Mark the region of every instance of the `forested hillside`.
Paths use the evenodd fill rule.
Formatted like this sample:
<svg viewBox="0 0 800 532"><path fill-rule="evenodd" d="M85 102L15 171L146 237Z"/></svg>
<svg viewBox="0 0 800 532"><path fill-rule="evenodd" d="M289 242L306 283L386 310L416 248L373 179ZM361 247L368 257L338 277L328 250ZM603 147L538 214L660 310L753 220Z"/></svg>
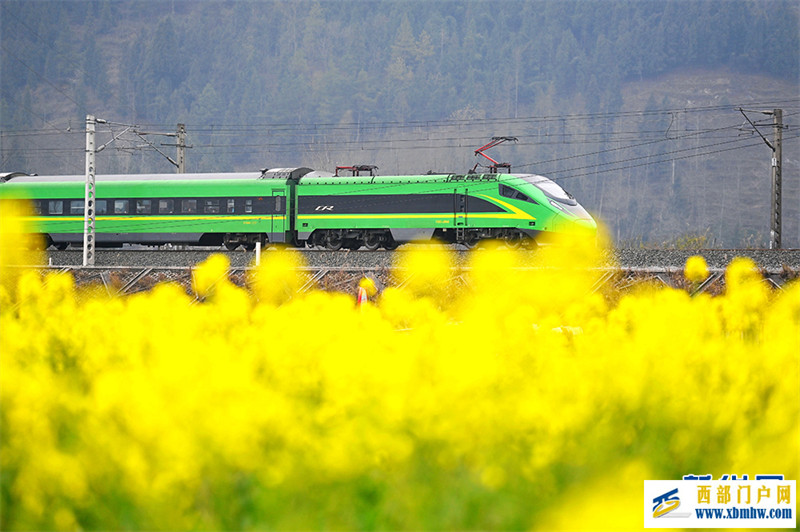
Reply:
<svg viewBox="0 0 800 532"><path fill-rule="evenodd" d="M658 242L690 234L705 235L714 246L765 245L769 227L769 149L737 109L784 109L784 244L800 245L800 207L798 117L800 110L798 3L791 1L552 1L393 2L351 1L220 2L216 1L71 2L5 1L0 4L2 172L83 173L84 116L91 113L110 122L99 134L102 144L135 123L139 131L174 132L178 123L187 124L189 171L236 170L305 165L328 170L337 164L374 163L383 172L465 171L476 162L472 152L494 135L515 135L520 141L492 153L520 171L542 173L557 179L608 224L616 240ZM128 131L98 157L99 172L175 171L166 158ZM144 137L165 154L173 157L175 138L149 135ZM751 114L758 125L771 123L768 115ZM758 128L771 139L771 127Z"/></svg>

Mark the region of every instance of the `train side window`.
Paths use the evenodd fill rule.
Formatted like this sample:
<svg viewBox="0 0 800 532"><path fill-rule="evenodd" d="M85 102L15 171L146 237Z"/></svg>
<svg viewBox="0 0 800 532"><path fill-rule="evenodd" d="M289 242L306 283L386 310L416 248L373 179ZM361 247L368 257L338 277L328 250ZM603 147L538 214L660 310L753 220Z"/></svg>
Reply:
<svg viewBox="0 0 800 532"><path fill-rule="evenodd" d="M514 189L510 187L500 183L499 187L499 191L501 196L509 198L514 198L517 193L518 192Z"/></svg>
<svg viewBox="0 0 800 532"><path fill-rule="evenodd" d="M52 200L48 202L48 213L52 215L58 215L63 214L63 202L60 200Z"/></svg>
<svg viewBox="0 0 800 532"><path fill-rule="evenodd" d="M129 211L129 200L114 200L114 214L127 214Z"/></svg>
<svg viewBox="0 0 800 532"><path fill-rule="evenodd" d="M172 214L174 211L174 200L170 199L159 199L159 214Z"/></svg>
<svg viewBox="0 0 800 532"><path fill-rule="evenodd" d="M34 213L34 214L41 215L43 211L42 206L43 208L43 202L39 201L32 201L32 205Z"/></svg>
<svg viewBox="0 0 800 532"><path fill-rule="evenodd" d="M107 214L108 211L107 202L106 200L96 200L96 215L103 215Z"/></svg>
<svg viewBox="0 0 800 532"><path fill-rule="evenodd" d="M511 187L509 187L503 184L499 184L500 189L499 189L501 196L519 200L528 202L539 205L536 201L524 194Z"/></svg>
<svg viewBox="0 0 800 532"><path fill-rule="evenodd" d="M260 197L255 199L253 203L253 213L258 214L265 214L269 212L270 205L265 197Z"/></svg>
<svg viewBox="0 0 800 532"><path fill-rule="evenodd" d="M219 214L220 210L220 199L205 199L204 202L204 213L209 214Z"/></svg>
<svg viewBox="0 0 800 532"><path fill-rule="evenodd" d="M233 199L227 199L227 211L225 211L229 214L233 214L235 211L235 200Z"/></svg>
<svg viewBox="0 0 800 532"><path fill-rule="evenodd" d="M136 214L151 214L152 210L152 204L151 200L147 199L137 199L136 202Z"/></svg>
<svg viewBox="0 0 800 532"><path fill-rule="evenodd" d="M181 203L181 213L186 214L192 214L197 213L197 199L184 199Z"/></svg>
<svg viewBox="0 0 800 532"><path fill-rule="evenodd" d="M252 214L253 212L253 200L251 199L246 199L245 202L245 207L244 209L246 214Z"/></svg>
<svg viewBox="0 0 800 532"><path fill-rule="evenodd" d="M536 205L540 204L534 200L526 195L519 192L518 193L518 199L522 199L524 201L529 202Z"/></svg>
<svg viewBox="0 0 800 532"><path fill-rule="evenodd" d="M85 210L84 205L84 200L71 200L70 203L70 215L83 215Z"/></svg>

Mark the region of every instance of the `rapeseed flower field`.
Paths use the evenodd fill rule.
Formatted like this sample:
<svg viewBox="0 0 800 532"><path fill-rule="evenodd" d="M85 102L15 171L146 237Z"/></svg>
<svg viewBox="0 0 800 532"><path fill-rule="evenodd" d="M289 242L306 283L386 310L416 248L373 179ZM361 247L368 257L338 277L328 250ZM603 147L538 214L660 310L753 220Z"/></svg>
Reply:
<svg viewBox="0 0 800 532"><path fill-rule="evenodd" d="M770 292L749 260L737 258L726 271L726 294L717 297L654 286L623 294L593 292L600 254L596 246L578 242L539 249L545 267L527 268L521 254L503 247L473 252L468 266L456 277L453 255L441 247L418 247L398 253L395 283L358 308L353 295L316 291L300 294L302 256L290 250L267 253L241 289L227 279L227 258L214 255L194 270L192 292L164 283L145 293L111 297L102 289L76 287L71 275L18 269L16 207L3 205L0 234L0 527L4 530L458 529L469 530L641 529L644 479L679 479L685 474L781 474L797 480L800 464L800 283ZM706 265L694 259L686 268L692 283L707 275Z"/></svg>

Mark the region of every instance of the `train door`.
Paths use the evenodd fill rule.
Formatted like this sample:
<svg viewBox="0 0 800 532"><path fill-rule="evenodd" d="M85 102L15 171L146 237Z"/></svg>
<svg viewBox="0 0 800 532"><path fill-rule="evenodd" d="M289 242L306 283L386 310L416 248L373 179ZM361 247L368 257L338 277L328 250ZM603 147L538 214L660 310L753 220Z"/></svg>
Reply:
<svg viewBox="0 0 800 532"><path fill-rule="evenodd" d="M464 187L457 187L454 192L454 224L456 229L467 227L468 199L468 189Z"/></svg>
<svg viewBox="0 0 800 532"><path fill-rule="evenodd" d="M284 191L273 189L272 196L273 207L271 219L272 223L270 234L270 240L273 242L286 242L286 231L288 230L287 213L287 199Z"/></svg>

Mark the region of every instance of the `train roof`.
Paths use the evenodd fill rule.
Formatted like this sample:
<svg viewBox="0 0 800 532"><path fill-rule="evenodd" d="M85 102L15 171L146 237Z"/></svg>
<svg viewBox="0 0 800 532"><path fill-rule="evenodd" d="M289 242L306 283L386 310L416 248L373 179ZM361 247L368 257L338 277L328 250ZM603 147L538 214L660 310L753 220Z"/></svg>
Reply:
<svg viewBox="0 0 800 532"><path fill-rule="evenodd" d="M461 174L449 173L427 174L407 174L376 176L365 175L357 176L336 176L328 172L312 172L301 178L298 184L302 185L370 184L407 183L431 183L489 181L497 181L500 174Z"/></svg>
<svg viewBox="0 0 800 532"><path fill-rule="evenodd" d="M259 172L229 172L166 174L99 174L94 177L96 182L162 181L231 180L288 179L297 179L313 171L309 168L284 168L264 169ZM86 180L85 175L30 175L20 172L12 172L10 173L0 174L0 183L12 182L17 183L59 183L82 182Z"/></svg>
<svg viewBox="0 0 800 532"><path fill-rule="evenodd" d="M254 180L260 177L261 173L208 173L186 174L100 174L95 176L96 181L112 182L121 181L163 181L167 180L174 181L211 180ZM15 183L78 182L84 182L86 178L84 175L52 175L48 176L30 175L17 175L5 180Z"/></svg>

